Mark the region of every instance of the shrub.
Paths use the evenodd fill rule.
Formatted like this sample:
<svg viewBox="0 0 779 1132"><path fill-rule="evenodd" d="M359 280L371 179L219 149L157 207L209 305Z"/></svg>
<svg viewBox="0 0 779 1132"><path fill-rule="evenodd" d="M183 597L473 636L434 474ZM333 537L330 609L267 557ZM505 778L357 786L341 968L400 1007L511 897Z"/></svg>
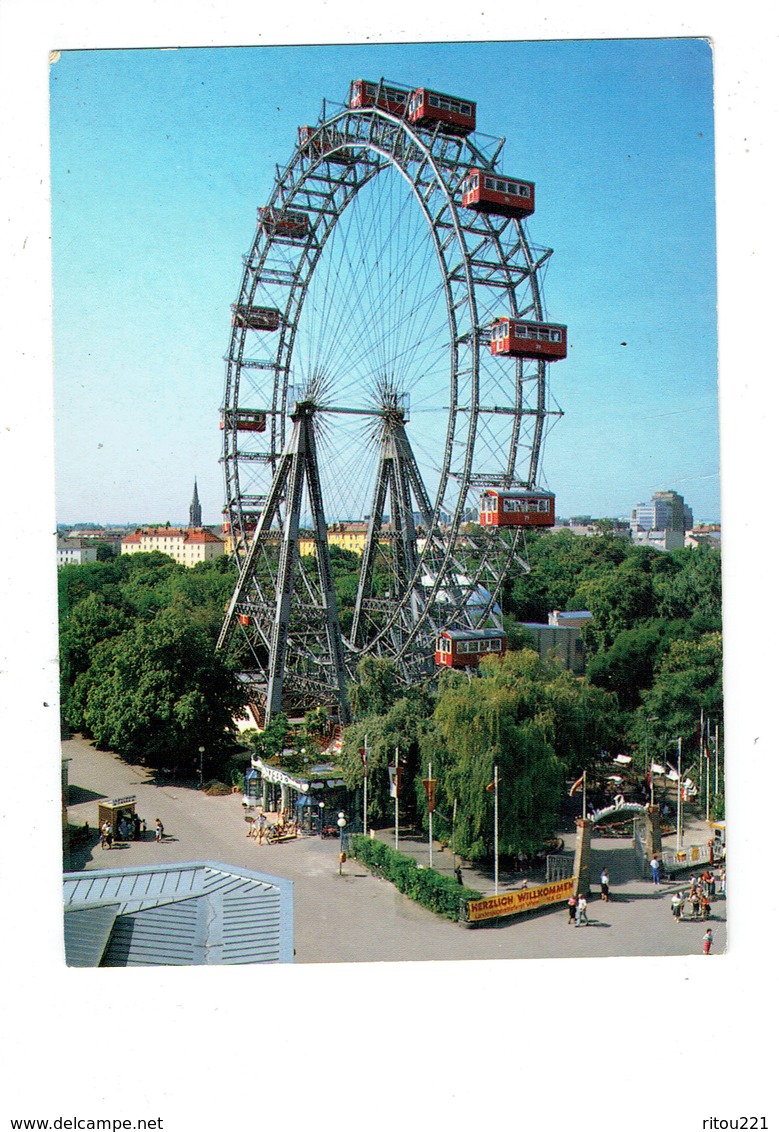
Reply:
<svg viewBox="0 0 779 1132"><path fill-rule="evenodd" d="M446 876L429 867L419 868L414 859L395 850L381 841L358 834L352 834L350 841L350 852L375 874L389 881L403 894L434 912L454 921L464 918L464 906L466 901L480 899L482 894L474 890L464 888L455 878Z"/></svg>

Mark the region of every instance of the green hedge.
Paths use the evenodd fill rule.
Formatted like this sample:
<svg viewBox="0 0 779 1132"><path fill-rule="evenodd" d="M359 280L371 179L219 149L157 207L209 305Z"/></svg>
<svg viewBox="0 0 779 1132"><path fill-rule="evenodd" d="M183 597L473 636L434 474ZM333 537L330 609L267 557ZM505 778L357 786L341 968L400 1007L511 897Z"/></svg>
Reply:
<svg viewBox="0 0 779 1132"><path fill-rule="evenodd" d="M430 867L419 868L414 859L393 849L382 841L354 833L350 839L350 852L375 874L390 881L403 894L433 911L455 922L464 917L465 901L481 899L482 893L464 887L453 877L444 876Z"/></svg>

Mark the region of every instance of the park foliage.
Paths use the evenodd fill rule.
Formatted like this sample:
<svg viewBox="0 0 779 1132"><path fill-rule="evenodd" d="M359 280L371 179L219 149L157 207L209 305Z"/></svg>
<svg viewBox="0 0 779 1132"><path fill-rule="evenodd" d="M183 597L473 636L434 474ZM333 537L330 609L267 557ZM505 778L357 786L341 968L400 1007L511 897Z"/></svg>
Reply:
<svg viewBox="0 0 779 1132"><path fill-rule="evenodd" d="M447 670L439 679L411 686L402 682L390 660L366 656L348 693L355 722L344 731L342 769L349 788L362 792L363 766L360 750L367 742L369 819L376 824L393 818L387 768L398 759L402 769L400 804L407 819L421 825L427 819L427 800L422 783L430 767L437 784L434 831L464 856L482 858L490 854L493 834L492 796L487 789L497 766L501 801L501 853L530 854L552 833L567 795L565 786L587 769L593 783L603 765L601 752L632 754L637 765L671 759L679 736L686 750L697 746L700 712L722 731L722 647L720 554L713 549L693 548L666 553L635 546L605 530L600 534L584 539L565 531L528 535L527 555L533 571L511 566L501 596L511 647L505 659L488 658L470 675ZM214 652L219 629L235 583L235 567L228 557L187 569L156 552L60 569L60 647L63 727L90 735L98 745L161 767L196 768L199 746L206 747L213 774L235 749L234 715L245 705L230 656ZM585 677L575 677L553 659L540 660L523 634L521 622L544 622L553 610L589 609L593 622L583 630L589 660ZM256 752L270 758L299 737L328 735L326 712L310 713L300 736L290 735L286 718L255 742ZM359 561L356 555L338 550L334 567L342 625L350 625Z"/></svg>
<svg viewBox="0 0 779 1132"><path fill-rule="evenodd" d="M185 569L158 552L119 557L111 561L64 567L59 571L60 601L60 659L63 726L93 738L98 746L141 759L158 768L191 768L199 763L199 746L204 746L211 761L231 747L233 715L243 707L243 698L228 664L214 649L225 606L234 587L234 572L226 558Z"/></svg>
<svg viewBox="0 0 779 1132"><path fill-rule="evenodd" d="M400 808L421 824L427 817L427 798L421 781L430 773L437 783L433 825L435 835L467 858L486 859L493 850L494 796L489 790L497 766L500 797L500 853L514 858L534 853L555 830L568 793L565 787L587 770L593 798L597 799L596 784L613 771L611 760L617 752L632 755L635 766L646 768L651 761L674 765L679 736L686 751L698 750L700 712L722 735L722 642L720 554L710 548L690 548L667 553L636 546L607 532L588 539L564 532L527 537L532 573L510 569L502 598L512 646L505 659L486 658L472 676L450 670L440 676L435 689L403 685L389 661L372 658L363 661L349 698L357 721L345 731L343 757L346 782L357 791L363 786L362 748L368 744L368 818L376 826L392 819L387 767L398 759L401 769ZM576 678L553 659L541 660L522 635L521 622L546 622L549 611L589 609L593 622L583 630L589 660L585 677Z"/></svg>

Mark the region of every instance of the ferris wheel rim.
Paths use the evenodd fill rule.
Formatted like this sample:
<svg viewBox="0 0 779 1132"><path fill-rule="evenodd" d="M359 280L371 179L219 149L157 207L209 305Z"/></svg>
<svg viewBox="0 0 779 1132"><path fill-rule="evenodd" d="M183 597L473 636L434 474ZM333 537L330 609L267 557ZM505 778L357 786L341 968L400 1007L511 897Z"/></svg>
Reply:
<svg viewBox="0 0 779 1132"><path fill-rule="evenodd" d="M381 124L381 130L394 131L395 141L402 135L407 144L404 163L396 148L382 148L375 136L348 138L331 146L312 160L299 143L285 171L278 173L266 208L270 209L295 201L295 193L313 171L328 163L336 153L346 150L367 150L384 158L405 178L424 214L438 258L444 285L447 281L439 225L443 214L450 220L461 255L467 300L457 305L468 307L470 360L471 405L466 410L468 418L467 445L446 552L417 625L418 633L437 596L444 573L450 569L459 521L474 485L472 480L475 432L479 417L479 383L480 363L478 305L468 249L465 243L458 205L451 186L442 174L434 150L436 136L428 146L411 124L377 107L344 110L319 124L321 134L357 120ZM309 286L321 254L344 212L363 188L384 170L388 166L376 167L344 196L329 223L325 223L322 238L308 267L306 281L296 291L291 287L284 316L290 334L280 340L273 375L273 427L278 413L283 423L278 435L283 439L289 394L289 380L295 341ZM464 343L463 335L458 335L451 289L444 286L450 331L450 403L448 411L447 444L451 442L456 413L463 410L456 405L459 349ZM433 173L446 200L435 221L408 170L412 153L423 153L425 167ZM238 408L247 329L232 329L224 407ZM261 239L259 230L245 264L240 296L255 296L262 262L254 257ZM237 429L225 430L223 455L229 500L231 465L238 462ZM451 451L449 447L438 484L434 512L440 515L451 466ZM361 648L353 651L357 657L372 651L378 639L386 638L401 616L400 605L388 624ZM432 527L427 533L412 584L419 582L433 538ZM543 428L543 413L537 413L534 459L537 463ZM537 317L544 317L535 273L530 274ZM241 536L245 537L239 482L236 470L235 492ZM517 313L513 288L506 288L511 313ZM543 363L539 363L539 398L544 397ZM503 256L502 244L496 231L491 245ZM516 225L528 259L529 253L521 224ZM407 634L403 651L410 649L416 633ZM503 260L503 268L508 276L512 267ZM273 240L267 240L264 248L266 256ZM277 459L282 446L271 450Z"/></svg>

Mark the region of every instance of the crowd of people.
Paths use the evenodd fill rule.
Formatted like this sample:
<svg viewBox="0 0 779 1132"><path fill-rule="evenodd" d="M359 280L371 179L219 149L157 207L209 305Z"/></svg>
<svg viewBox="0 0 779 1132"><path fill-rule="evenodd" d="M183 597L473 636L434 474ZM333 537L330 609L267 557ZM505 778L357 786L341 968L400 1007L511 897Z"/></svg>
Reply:
<svg viewBox="0 0 779 1132"><path fill-rule="evenodd" d="M719 886L720 895L725 895L725 868L720 869L716 877L708 868L698 877L692 876L688 890L680 889L674 894L671 900L671 911L677 922L681 922L685 917L685 909L688 903L690 907L689 919L700 920L708 920L711 914L711 904L715 897L717 888Z"/></svg>
<svg viewBox="0 0 779 1132"><path fill-rule="evenodd" d="M675 891L671 900L671 911L677 923L686 919L690 920L707 921L711 915L711 905L718 895L726 896L726 876L724 864L714 873L708 867L698 876L690 877L689 885ZM587 913L587 901L584 894L570 896L567 901L569 925L579 926L589 924ZM610 879L608 870L604 868L600 876L601 901L610 901ZM654 885L659 886L661 881L659 857L655 856L651 863L651 878ZM708 927L703 937L703 954L711 954L713 944L713 932ZM689 915L684 914L689 905Z"/></svg>
<svg viewBox="0 0 779 1132"><path fill-rule="evenodd" d="M246 819L250 821L246 836L255 840L258 845L264 841L269 844L275 841L293 839L297 838L301 832L298 822L289 818L285 810L281 810L277 820L271 820L261 811L252 819Z"/></svg>
<svg viewBox="0 0 779 1132"><path fill-rule="evenodd" d="M147 830L147 824L145 819L134 813L132 814L122 814L114 825L110 820L105 819L99 828L99 842L101 849L112 849L114 845L122 842L144 840ZM163 839L164 833L161 821L158 817L155 821L155 839L158 843Z"/></svg>

